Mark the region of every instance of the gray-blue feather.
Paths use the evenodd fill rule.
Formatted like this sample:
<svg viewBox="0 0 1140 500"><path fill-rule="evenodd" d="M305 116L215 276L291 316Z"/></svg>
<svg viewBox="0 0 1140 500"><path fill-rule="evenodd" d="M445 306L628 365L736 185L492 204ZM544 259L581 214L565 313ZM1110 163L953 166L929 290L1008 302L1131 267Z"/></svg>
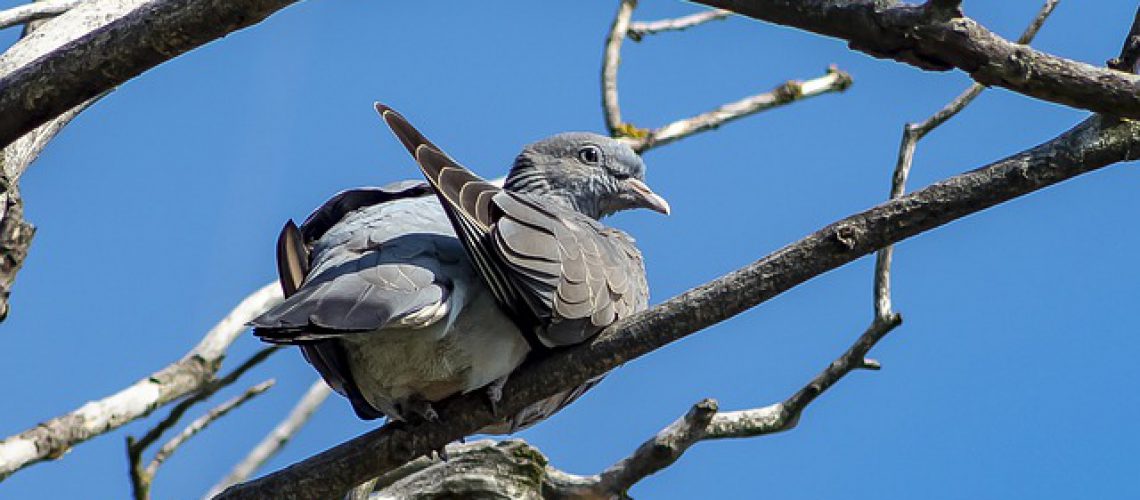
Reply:
<svg viewBox="0 0 1140 500"><path fill-rule="evenodd" d="M560 134L526 146L516 159L503 188L483 180L446 156L394 111L379 105L378 110L420 165L430 185L411 183L341 192L315 211L299 229L287 227L279 246L279 268L285 290L296 289L282 304L253 321L256 335L269 342L300 345L307 358L335 390L347 396L361 418L390 417L403 420L411 412L431 419L430 402L491 384L492 402L497 401L497 390L535 345L555 347L584 341L617 320L648 307L648 293L641 256L629 235L598 223L597 219L620 210L642 207L668 213L668 204L644 185L645 164L626 144L600 135L581 132ZM485 432L511 432L551 415L597 383L598 379L534 404L488 428Z"/></svg>

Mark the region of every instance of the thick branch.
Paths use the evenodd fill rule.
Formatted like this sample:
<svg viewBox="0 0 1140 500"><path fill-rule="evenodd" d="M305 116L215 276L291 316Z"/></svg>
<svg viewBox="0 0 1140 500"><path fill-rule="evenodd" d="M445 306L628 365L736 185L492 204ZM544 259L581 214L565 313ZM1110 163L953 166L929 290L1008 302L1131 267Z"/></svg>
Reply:
<svg viewBox="0 0 1140 500"><path fill-rule="evenodd" d="M742 269L694 289L613 326L588 343L563 350L521 368L508 383L498 410L508 413L519 411L523 406L569 388L674 341L747 310L811 278L852 261L875 250L1003 202L1096 169L1140 156L1140 124L1094 116L1049 142L971 172L967 172L838 221ZM340 495L351 487L433 451L495 421L482 396L475 393L447 400L435 406L441 421L387 426L363 435L273 474L224 491L220 498L325 498Z"/></svg>
<svg viewBox="0 0 1140 500"><path fill-rule="evenodd" d="M42 423L22 433L0 441L0 480L27 466L44 460L60 458L75 445L149 414L158 408L199 389L211 381L219 368L225 352L237 337L246 331L246 324L258 315L281 301L281 286L274 282L249 295L223 319L188 353L180 360L136 382L124 390L100 400L90 402L72 412Z"/></svg>
<svg viewBox="0 0 1140 500"><path fill-rule="evenodd" d="M760 20L798 28L819 34L847 40L851 48L878 57L889 58L929 70L961 69L982 85L995 85L1039 99L1116 116L1140 119L1140 77L1055 56L1003 39L969 18L950 15L931 5L920 6L872 0L855 0L840 2L824 0L696 0L702 4L725 9Z"/></svg>
<svg viewBox="0 0 1140 500"><path fill-rule="evenodd" d="M113 88L165 61L236 30L255 24L296 0L106 0L84 3L47 22L39 29L56 31L52 24L75 25L75 30L59 30L56 40L32 36L19 42L0 58L0 128L0 146L5 146L24 134L81 103Z"/></svg>
<svg viewBox="0 0 1140 500"><path fill-rule="evenodd" d="M832 66L824 76L806 81L789 81L768 92L751 96L736 102L725 104L712 111L674 122L649 132L640 137L632 136L622 137L623 140L639 153L702 132L715 129L728 122L770 109L831 92L841 92L847 89L853 81L850 75Z"/></svg>
<svg viewBox="0 0 1140 500"><path fill-rule="evenodd" d="M6 318L10 307L9 298L17 274L27 256L34 234L34 226L23 219L23 202L19 194L18 185L19 179L27 168L39 155L48 142L72 119L98 98L98 96L84 102L41 125L0 150L0 256L0 321ZM47 0L12 9L5 12L25 15L31 12L54 12L64 6L70 8L79 2ZM30 24L22 39L34 33L38 39L55 39L62 34L54 28L47 30L32 29Z"/></svg>
<svg viewBox="0 0 1140 500"><path fill-rule="evenodd" d="M48 0L33 2L8 9L0 12L0 29L21 25L36 20L48 18L61 14L80 4L84 0Z"/></svg>
<svg viewBox="0 0 1140 500"><path fill-rule="evenodd" d="M234 466L230 473L217 484L211 488L204 498L208 499L213 497L229 486L246 480L266 462L283 448L309 419L325 400L331 392L327 384L322 380L317 380L306 392L283 421L278 424L243 460Z"/></svg>

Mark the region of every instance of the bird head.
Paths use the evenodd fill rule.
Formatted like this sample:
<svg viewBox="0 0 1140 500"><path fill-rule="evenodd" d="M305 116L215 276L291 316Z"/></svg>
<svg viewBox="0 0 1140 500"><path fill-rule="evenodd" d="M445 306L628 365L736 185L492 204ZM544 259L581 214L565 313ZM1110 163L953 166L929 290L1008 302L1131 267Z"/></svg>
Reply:
<svg viewBox="0 0 1140 500"><path fill-rule="evenodd" d="M637 208L646 208L665 214L670 212L669 204L644 183L645 163L628 145L612 138L587 132L570 132L559 134L527 145L517 157L504 185L508 190L546 195L561 199L580 212L597 219L621 210Z"/></svg>

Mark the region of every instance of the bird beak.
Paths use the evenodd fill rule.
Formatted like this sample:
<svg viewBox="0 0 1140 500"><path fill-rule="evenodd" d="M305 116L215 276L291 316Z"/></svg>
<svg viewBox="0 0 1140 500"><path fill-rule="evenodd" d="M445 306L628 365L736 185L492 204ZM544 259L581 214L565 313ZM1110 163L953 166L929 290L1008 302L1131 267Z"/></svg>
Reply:
<svg viewBox="0 0 1140 500"><path fill-rule="evenodd" d="M666 215L670 214L671 210L670 206L664 198L655 193L643 182L633 178L629 178L624 181L632 192L637 198L641 206Z"/></svg>

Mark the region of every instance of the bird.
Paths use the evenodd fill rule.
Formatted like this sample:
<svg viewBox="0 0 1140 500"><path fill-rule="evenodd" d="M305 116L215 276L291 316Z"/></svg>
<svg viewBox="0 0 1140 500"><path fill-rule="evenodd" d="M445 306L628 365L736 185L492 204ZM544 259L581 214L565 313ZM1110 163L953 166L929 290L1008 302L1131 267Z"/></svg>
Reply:
<svg viewBox="0 0 1140 500"><path fill-rule="evenodd" d="M315 210L300 226L288 220L277 240L278 273L286 299L251 322L254 334L264 342L296 345L333 390L346 397L361 419L387 418L397 421L439 419L431 404L457 394L485 390L494 413L510 374L526 359L586 341L612 323L648 308L648 288L642 255L629 235L597 221L620 210L643 208L669 215L671 206L645 184L645 163L628 145L612 138L588 132L566 132L529 144L517 155L502 185L486 181L452 159L391 108L377 102L375 109L415 160L426 180L341 191ZM530 405L479 431L490 434L509 434L549 417L596 384L600 377Z"/></svg>

